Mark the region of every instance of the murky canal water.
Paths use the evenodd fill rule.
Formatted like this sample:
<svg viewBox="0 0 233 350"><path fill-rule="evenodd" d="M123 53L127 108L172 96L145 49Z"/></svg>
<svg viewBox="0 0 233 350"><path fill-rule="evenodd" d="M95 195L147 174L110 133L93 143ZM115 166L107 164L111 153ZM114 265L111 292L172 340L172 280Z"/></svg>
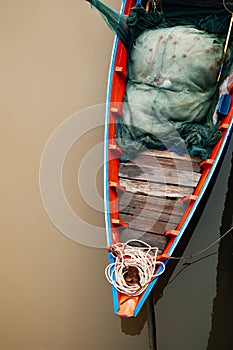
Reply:
<svg viewBox="0 0 233 350"><path fill-rule="evenodd" d="M44 148L56 128L77 111L105 102L106 88L113 36L100 17L83 1L47 0L38 2L26 0L22 2L12 1L2 1L1 36L1 120L2 124L1 145L1 184L0 287L0 350L100 350L149 350L145 307L136 319L122 320L113 314L111 294L111 289L104 276L107 257L105 249L92 248L71 240L51 221L42 203L39 187L39 166ZM185 268L183 260L177 266L156 306L157 344L158 350L233 350L231 343L233 324L232 234L208 252L209 256ZM103 141L103 132L97 128L76 142L67 157L63 171L63 185L68 202L76 214L86 222L86 231L78 227L77 234L96 235L96 228L104 228L104 213L96 211L86 204L78 191L77 174L84 154ZM227 207L229 211L224 211L233 144L233 140L208 204L184 254L196 252L210 243L229 227L232 217L232 183ZM121 1L106 0L107 5L119 9ZM96 184L101 188L103 181L100 175ZM91 130L96 119L94 114ZM224 212L224 225L222 218Z"/></svg>

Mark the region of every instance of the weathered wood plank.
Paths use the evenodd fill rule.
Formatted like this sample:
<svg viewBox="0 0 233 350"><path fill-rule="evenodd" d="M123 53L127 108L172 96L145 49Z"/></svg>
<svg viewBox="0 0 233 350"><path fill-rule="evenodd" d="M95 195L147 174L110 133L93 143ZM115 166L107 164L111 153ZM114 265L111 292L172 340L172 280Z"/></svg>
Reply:
<svg viewBox="0 0 233 350"><path fill-rule="evenodd" d="M140 167L130 162L127 163L121 163L119 169L119 176L122 178L127 178L131 179L157 183L162 183L183 186L191 187L195 187L199 181L201 175L197 173L193 172L186 171L170 170L163 168L160 166L157 167L141 165Z"/></svg>
<svg viewBox="0 0 233 350"><path fill-rule="evenodd" d="M124 243L131 239L134 239L141 240L154 247L158 247L159 249L159 254L163 251L168 241L168 238L162 235L158 235L145 232L137 230L125 229L126 230L122 230L120 234L121 239L120 239L122 243Z"/></svg>
<svg viewBox="0 0 233 350"><path fill-rule="evenodd" d="M199 173L203 170L202 169L198 164L197 162L193 162L189 160L184 159L184 160L162 157L155 157L150 155L144 154L139 153L136 157L131 160L132 162L133 163L140 166L141 165L145 165L152 166L156 167L161 166L164 168L174 169L184 171L188 171L192 172L193 171Z"/></svg>
<svg viewBox="0 0 233 350"><path fill-rule="evenodd" d="M133 208L137 208L140 210L144 209L148 211L156 212L175 215L182 216L186 209L188 203L179 202L175 199L164 198L160 197L155 197L147 196L140 194L126 192L119 195L119 211L126 212L128 206Z"/></svg>
<svg viewBox="0 0 233 350"><path fill-rule="evenodd" d="M179 198L185 197L191 195L193 191L193 188L191 187L178 186L165 184L160 184L149 182L138 181L130 179L122 178L120 178L120 182L121 186L124 186L128 192L136 193L146 195L162 197Z"/></svg>
<svg viewBox="0 0 233 350"><path fill-rule="evenodd" d="M148 155L154 157L159 157L176 159L192 161L192 162L199 163L201 162L201 159L198 157L191 157L187 154L186 154L183 156L181 156L174 152L172 152L165 150L159 151L161 150L151 149L147 149L143 151L142 150L141 154Z"/></svg>
<svg viewBox="0 0 233 350"><path fill-rule="evenodd" d="M141 209L137 207L127 206L127 207L120 211L119 210L120 214L127 214L135 216L140 216L145 218L149 218L154 220L158 220L166 222L170 221L168 222L172 223L177 224L179 223L182 216L181 216L159 212L143 209Z"/></svg>
<svg viewBox="0 0 233 350"><path fill-rule="evenodd" d="M142 237L141 239L148 244L153 247L157 247L158 249L158 255L161 254L164 249L166 245L168 240L165 236L161 236L147 233L145 233Z"/></svg>
<svg viewBox="0 0 233 350"><path fill-rule="evenodd" d="M129 224L129 229L133 229L157 234L164 234L164 232L171 230L176 228L177 225L173 223L167 222L162 221L149 218L147 218L139 216L128 215L121 213L119 215L121 220Z"/></svg>

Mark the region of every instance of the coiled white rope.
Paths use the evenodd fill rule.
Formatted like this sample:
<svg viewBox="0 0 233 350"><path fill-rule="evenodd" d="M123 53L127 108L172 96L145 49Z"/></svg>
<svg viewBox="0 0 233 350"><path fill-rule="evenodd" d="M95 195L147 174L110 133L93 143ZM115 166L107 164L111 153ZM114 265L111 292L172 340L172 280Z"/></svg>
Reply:
<svg viewBox="0 0 233 350"><path fill-rule="evenodd" d="M156 260L158 251L158 247L152 247L148 244L139 240L130 240L123 244L121 243L112 245L110 248L111 253L115 259L114 263L108 265L105 270L105 274L108 281L121 293L131 296L137 296L143 293L151 281L163 273L165 269L164 263ZM129 244L141 243L144 247L136 247ZM162 268L156 274L155 272L159 264Z"/></svg>

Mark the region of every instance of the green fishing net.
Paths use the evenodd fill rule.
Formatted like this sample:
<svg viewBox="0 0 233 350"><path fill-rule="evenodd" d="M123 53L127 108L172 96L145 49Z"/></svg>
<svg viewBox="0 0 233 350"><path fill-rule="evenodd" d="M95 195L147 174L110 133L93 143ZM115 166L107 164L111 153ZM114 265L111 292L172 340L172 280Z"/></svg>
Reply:
<svg viewBox="0 0 233 350"><path fill-rule="evenodd" d="M181 154L187 148L191 156L198 156L204 159L208 158L214 145L220 137L221 133L213 122L213 115L219 96L217 78L222 58L226 35L229 27L230 15L225 9L201 8L197 7L193 8L168 4L163 7L163 11L152 11L146 12L143 6L139 5L131 9L131 13L128 17L123 14L119 14L97 0L92 0L92 5L98 9L110 27L120 38L128 50L128 78L123 107L123 117L117 122L116 135L117 142L124 152L123 160L129 160L142 147L174 150ZM232 44L230 44L225 61L224 68L220 83L224 80L231 70L232 54Z"/></svg>

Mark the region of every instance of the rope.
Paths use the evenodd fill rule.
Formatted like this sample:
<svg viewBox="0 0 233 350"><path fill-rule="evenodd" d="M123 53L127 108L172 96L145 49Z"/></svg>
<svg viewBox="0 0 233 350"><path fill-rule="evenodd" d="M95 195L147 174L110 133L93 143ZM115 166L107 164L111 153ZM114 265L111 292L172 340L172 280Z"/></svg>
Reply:
<svg viewBox="0 0 233 350"><path fill-rule="evenodd" d="M225 3L225 0L223 0L223 4L226 10L231 13L231 18L229 26L228 32L224 49L223 56L220 68L219 74L217 80L217 82L219 82L222 74L223 69L228 47L231 33L232 29L233 19L233 12L228 9Z"/></svg>
<svg viewBox="0 0 233 350"><path fill-rule="evenodd" d="M206 255L203 257L197 259L197 260L190 262L184 262L181 269L177 272L171 280L169 280L168 285L172 283L184 270L190 266L195 264L212 256L217 254L218 253L217 251Z"/></svg>
<svg viewBox="0 0 233 350"><path fill-rule="evenodd" d="M108 281L110 283L120 292L130 296L138 296L144 292L150 282L165 271L165 266L163 262L156 261L158 251L158 247L152 247L148 244L139 240L130 240L123 244L120 243L112 245L109 249L112 255L115 259L114 263L108 265L105 270L105 274ZM128 244L130 243L139 243L145 246L143 247L136 247ZM154 273L159 264L162 268L160 272Z"/></svg>
<svg viewBox="0 0 233 350"><path fill-rule="evenodd" d="M138 296L144 292L151 281L160 275L165 271L165 264L157 259L158 247L152 247L148 244L140 240L135 240L131 239L124 243L120 243L114 244L108 248L115 260L115 262L107 266L105 270L105 275L109 283L113 285L119 292L131 296ZM177 260L190 259L198 256L208 250L217 243L221 241L225 237L233 230L233 226L223 234L223 235L214 241L206 247L195 253L187 256L173 257L172 255L169 259ZM138 243L145 247L136 247L129 244ZM160 272L155 272L159 264L162 268Z"/></svg>
<svg viewBox="0 0 233 350"><path fill-rule="evenodd" d="M172 257L174 256L170 257L168 258L170 259L179 260L186 259L190 259L192 258L200 255L204 252L208 250L217 243L219 242L225 237L233 230L233 226L228 230L220 237L214 241L206 247L199 251L193 254L188 255L190 256Z"/></svg>

